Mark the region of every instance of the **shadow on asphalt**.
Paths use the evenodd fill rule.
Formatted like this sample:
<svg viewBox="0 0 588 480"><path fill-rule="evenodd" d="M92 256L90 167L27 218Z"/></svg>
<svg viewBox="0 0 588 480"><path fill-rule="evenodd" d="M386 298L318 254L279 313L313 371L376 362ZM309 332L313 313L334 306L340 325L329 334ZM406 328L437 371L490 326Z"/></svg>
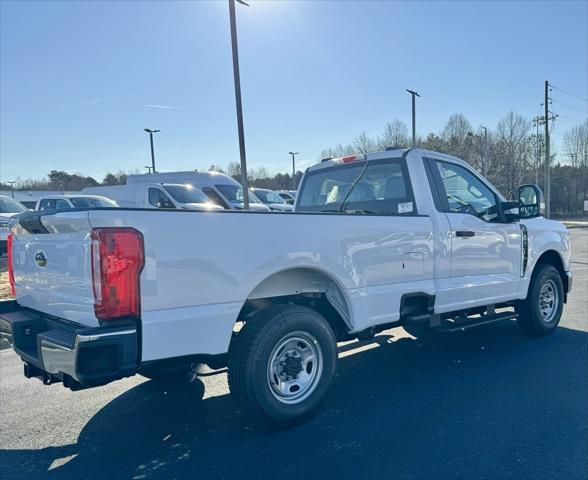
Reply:
<svg viewBox="0 0 588 480"><path fill-rule="evenodd" d="M111 401L86 424L75 445L37 450L5 450L0 453L5 478L242 478L567 478L588 478L587 384L585 377L588 364L588 333L560 327L551 337L535 339L522 336L512 321L452 335L419 340L381 335L371 349L340 359L337 379L324 409L308 423L286 431L266 432L250 427L228 395L203 399L204 386L199 379L191 384L163 387L152 381L140 384ZM7 466L19 471L6 472Z"/></svg>

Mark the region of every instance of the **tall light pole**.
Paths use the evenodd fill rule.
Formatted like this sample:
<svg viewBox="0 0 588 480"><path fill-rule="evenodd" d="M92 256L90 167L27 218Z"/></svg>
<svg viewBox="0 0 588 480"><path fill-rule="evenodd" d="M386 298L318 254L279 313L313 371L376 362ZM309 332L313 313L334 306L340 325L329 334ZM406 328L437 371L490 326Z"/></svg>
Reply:
<svg viewBox="0 0 588 480"><path fill-rule="evenodd" d="M408 89L405 90L412 95L412 148L416 147L416 112L415 97L420 97L420 95L415 91Z"/></svg>
<svg viewBox="0 0 588 480"><path fill-rule="evenodd" d="M485 176L486 174L486 170L485 166L487 147L487 127L483 126L479 127L484 131L484 142L482 152L482 160L481 164L482 170L482 175Z"/></svg>
<svg viewBox="0 0 588 480"><path fill-rule="evenodd" d="M14 197L14 190L13 186L15 182L16 183L15 181L9 181L5 183L11 184L10 185L11 191L11 195L13 199Z"/></svg>
<svg viewBox="0 0 588 480"><path fill-rule="evenodd" d="M248 4L242 0L229 0L230 25L232 49L232 53L234 80L235 95L237 118L240 156L241 174L241 180L243 191L244 207L245 211L249 209L248 184L245 145L242 106L240 80L237 35L235 7L235 1L248 7Z"/></svg>
<svg viewBox="0 0 588 480"><path fill-rule="evenodd" d="M152 172L156 174L155 162L154 153L153 134L161 131L157 129L153 129L145 128L144 131L148 133L150 138L151 157L152 163Z"/></svg>
<svg viewBox="0 0 588 480"><path fill-rule="evenodd" d="M296 172L295 167L295 156L299 154L301 152L294 152L290 151L289 153L292 157L292 173L293 171L292 177L293 189L296 190L296 183L295 176Z"/></svg>

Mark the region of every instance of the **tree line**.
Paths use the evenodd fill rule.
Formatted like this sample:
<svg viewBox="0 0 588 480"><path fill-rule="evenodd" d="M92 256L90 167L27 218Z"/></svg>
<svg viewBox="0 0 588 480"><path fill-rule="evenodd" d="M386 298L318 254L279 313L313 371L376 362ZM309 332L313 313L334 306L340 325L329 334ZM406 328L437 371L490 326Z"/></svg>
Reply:
<svg viewBox="0 0 588 480"><path fill-rule="evenodd" d="M417 138L417 147L449 154L461 158L483 173L507 198L513 198L518 185L526 183L537 183L544 189L544 157L545 139L543 134L533 130L531 122L519 114L510 111L493 129L489 128L484 132L481 128L475 129L463 114L455 114L450 117L440 132L428 134ZM565 132L562 143L563 151L551 155L551 213L569 215L583 214L583 201L588 198L588 120ZM324 149L317 161L323 158L366 153L394 146L406 148L411 145L407 126L397 118L385 125L381 135L371 136L363 132L350 142ZM42 190L77 191L89 186L126 184L127 175L139 171L107 173L100 183L92 177L52 169L44 180L25 180L17 183L16 188L20 190ZM271 174L265 167L247 170L250 186L278 190L288 190L297 188L303 173L298 170L294 176L289 173ZM231 162L224 168L214 164L207 170L225 173L240 182L241 171L239 162ZM0 184L0 189L10 189L8 185Z"/></svg>
<svg viewBox="0 0 588 480"><path fill-rule="evenodd" d="M453 114L439 133L430 133L423 137L417 137L417 147L453 155L462 159L484 174L507 198L514 198L517 186L526 183L537 183L544 189L545 170L544 166L545 138L543 133L534 132L530 121L519 114L510 112L499 121L494 129L488 128L485 133L482 128L475 129L463 114ZM582 214L584 200L588 198L588 119L583 123L575 126L563 134L563 152L551 154L551 212L557 214ZM363 132L347 144L340 144L322 151L321 157L336 157L353 154L361 154L396 146L405 148L411 145L407 126L397 119L386 124L381 136L370 136Z"/></svg>

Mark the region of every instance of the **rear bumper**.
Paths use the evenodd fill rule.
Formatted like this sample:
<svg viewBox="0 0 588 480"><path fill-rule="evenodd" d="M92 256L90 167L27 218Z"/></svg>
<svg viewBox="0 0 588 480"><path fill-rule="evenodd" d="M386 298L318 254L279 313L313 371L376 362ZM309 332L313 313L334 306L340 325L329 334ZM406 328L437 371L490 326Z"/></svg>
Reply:
<svg viewBox="0 0 588 480"><path fill-rule="evenodd" d="M73 390L100 385L135 374L138 367L138 339L136 326L131 323L109 327L90 328L44 315L34 311L19 308L16 302L4 302L0 311L0 337L8 341L24 362L24 375L29 378L35 377L42 379L45 384L60 382Z"/></svg>

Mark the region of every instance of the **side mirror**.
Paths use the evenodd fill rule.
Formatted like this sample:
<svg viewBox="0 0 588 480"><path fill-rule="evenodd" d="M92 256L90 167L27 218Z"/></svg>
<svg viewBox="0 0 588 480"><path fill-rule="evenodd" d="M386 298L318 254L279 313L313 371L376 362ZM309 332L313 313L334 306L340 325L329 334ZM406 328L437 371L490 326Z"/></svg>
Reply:
<svg viewBox="0 0 588 480"><path fill-rule="evenodd" d="M519 201L507 201L505 202L499 202L498 206L499 210L499 216L504 223L511 223L517 221L521 218L519 211Z"/></svg>
<svg viewBox="0 0 588 480"><path fill-rule="evenodd" d="M535 184L528 184L517 187L517 196L519 207L519 214L521 219L538 217L544 215L545 204L544 202L542 190Z"/></svg>

